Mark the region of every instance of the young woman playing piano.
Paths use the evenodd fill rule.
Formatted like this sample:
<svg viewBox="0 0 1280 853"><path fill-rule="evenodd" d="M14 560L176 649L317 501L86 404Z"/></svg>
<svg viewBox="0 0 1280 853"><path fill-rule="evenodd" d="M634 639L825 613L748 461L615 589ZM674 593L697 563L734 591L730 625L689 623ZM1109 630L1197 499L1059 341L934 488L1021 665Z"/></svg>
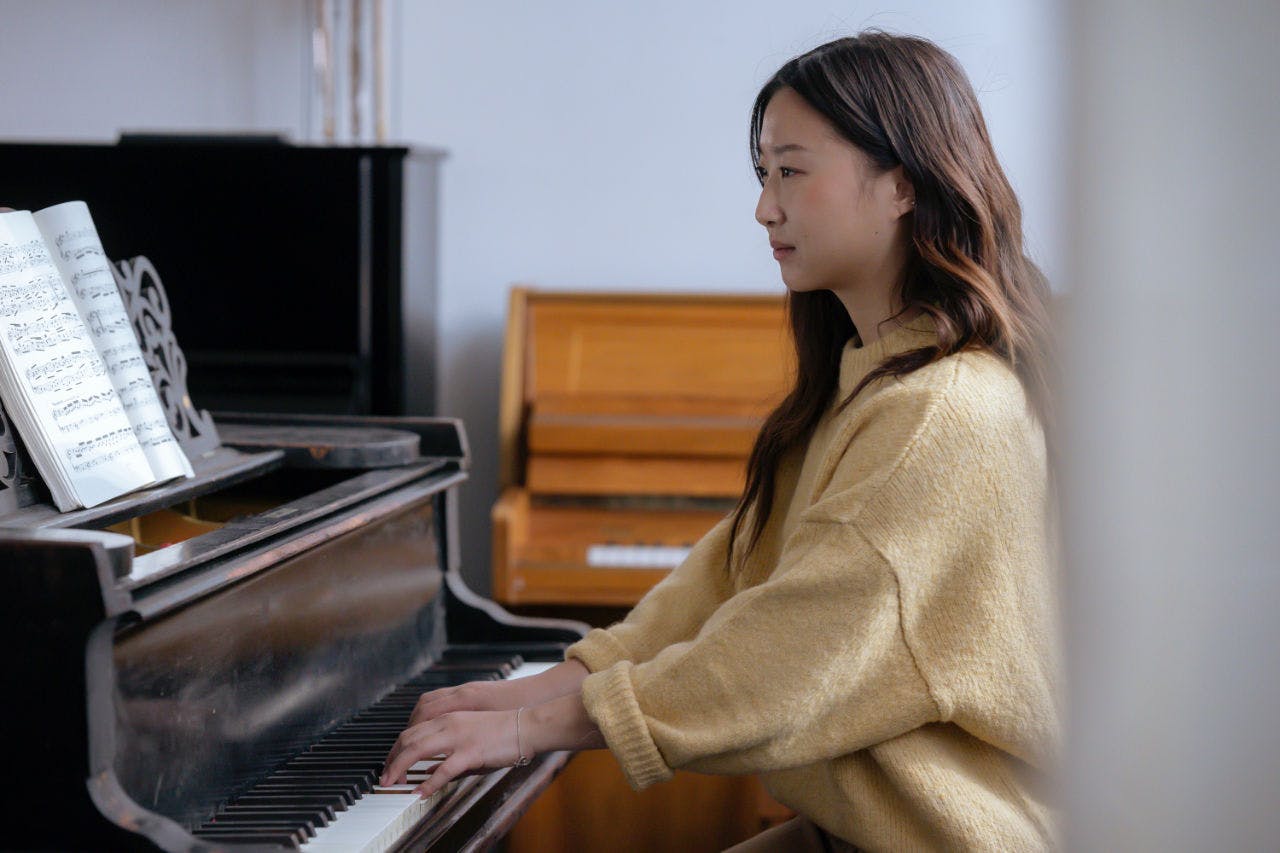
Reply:
<svg viewBox="0 0 1280 853"><path fill-rule="evenodd" d="M454 687L425 694L387 760L385 780L400 781L414 760L448 755L423 788L430 793L458 774L512 764L543 749L608 747L636 789L664 780L677 768L720 774L760 774L768 790L800 817L743 844L742 849L920 849L1029 850L1056 846L1043 781L1057 749L1059 729L1050 511L1047 286L1023 251L1019 204L994 155L975 95L955 59L925 40L868 32L821 46L786 63L763 88L751 114L751 152L762 187L755 215L766 230L786 286L799 368L793 390L765 422L753 449L742 503L616 626L591 632L553 669L529 679Z"/></svg>

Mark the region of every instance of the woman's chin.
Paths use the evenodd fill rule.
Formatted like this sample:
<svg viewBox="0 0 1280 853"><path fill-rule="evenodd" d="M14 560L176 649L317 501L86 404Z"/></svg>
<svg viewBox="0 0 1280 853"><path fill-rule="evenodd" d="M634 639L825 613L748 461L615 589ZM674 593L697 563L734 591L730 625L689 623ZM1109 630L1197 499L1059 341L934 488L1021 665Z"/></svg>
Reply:
<svg viewBox="0 0 1280 853"><path fill-rule="evenodd" d="M805 293L823 289L820 285L796 275L788 275L784 274L782 277L784 284L788 290L794 293Z"/></svg>

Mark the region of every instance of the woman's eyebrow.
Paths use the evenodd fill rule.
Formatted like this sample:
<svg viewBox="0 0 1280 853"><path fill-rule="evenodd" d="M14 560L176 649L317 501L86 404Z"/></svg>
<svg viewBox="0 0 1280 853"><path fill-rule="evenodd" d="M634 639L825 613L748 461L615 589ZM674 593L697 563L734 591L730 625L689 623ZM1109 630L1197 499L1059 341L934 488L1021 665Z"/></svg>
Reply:
<svg viewBox="0 0 1280 853"><path fill-rule="evenodd" d="M778 155L795 151L799 151L804 152L809 150L800 144L790 143L774 146L769 149L772 154Z"/></svg>

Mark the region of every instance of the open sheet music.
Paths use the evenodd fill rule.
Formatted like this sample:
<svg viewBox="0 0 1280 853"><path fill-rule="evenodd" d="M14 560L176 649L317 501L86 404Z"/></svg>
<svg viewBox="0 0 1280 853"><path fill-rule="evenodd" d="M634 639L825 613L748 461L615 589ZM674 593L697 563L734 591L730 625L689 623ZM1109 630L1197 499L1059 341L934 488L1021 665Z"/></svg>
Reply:
<svg viewBox="0 0 1280 853"><path fill-rule="evenodd" d="M191 466L169 428L87 207L81 202L68 202L34 213L23 211L0 214L0 395L60 511L93 506L135 489L192 473Z"/></svg>

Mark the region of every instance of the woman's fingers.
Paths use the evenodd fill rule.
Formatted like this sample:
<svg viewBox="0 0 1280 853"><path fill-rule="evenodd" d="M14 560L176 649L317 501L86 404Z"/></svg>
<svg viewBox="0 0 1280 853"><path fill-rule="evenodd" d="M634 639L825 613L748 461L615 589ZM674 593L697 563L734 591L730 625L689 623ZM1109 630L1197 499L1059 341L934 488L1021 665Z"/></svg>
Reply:
<svg viewBox="0 0 1280 853"><path fill-rule="evenodd" d="M480 769L480 763L462 753L456 753L434 768L426 780L415 789L415 793L424 799L443 789L448 783L470 771Z"/></svg>
<svg viewBox="0 0 1280 853"><path fill-rule="evenodd" d="M381 785L405 784L408 769L418 761L440 755L451 755L452 751L445 746L448 739L447 732L430 723L404 730L399 737L388 755L380 781Z"/></svg>
<svg viewBox="0 0 1280 853"><path fill-rule="evenodd" d="M451 687L422 694L419 698L412 712L406 728L411 727L439 716L446 712L443 708L447 705L449 694L458 688Z"/></svg>

